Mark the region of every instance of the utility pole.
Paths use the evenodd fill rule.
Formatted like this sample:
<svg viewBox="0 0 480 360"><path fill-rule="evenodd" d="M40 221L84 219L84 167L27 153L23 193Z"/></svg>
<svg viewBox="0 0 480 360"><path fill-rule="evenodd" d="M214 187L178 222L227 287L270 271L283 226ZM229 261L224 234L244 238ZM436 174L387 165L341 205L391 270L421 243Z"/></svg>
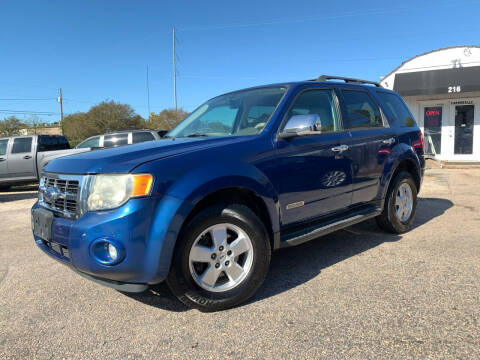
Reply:
<svg viewBox="0 0 480 360"><path fill-rule="evenodd" d="M149 85L149 68L147 64L146 71L146 78L147 84L146 82L147 92L147 102L148 114L148 118L150 118L150 113L151 115L150 108L150 102Z"/></svg>
<svg viewBox="0 0 480 360"><path fill-rule="evenodd" d="M60 124L62 132L62 135L64 135L64 126L63 119L64 121L63 110L63 99L62 88L59 88L59 94L58 101L60 105Z"/></svg>
<svg viewBox="0 0 480 360"><path fill-rule="evenodd" d="M177 78L176 71L176 41L175 28L173 28L173 71L174 91L174 107L176 112L177 110L177 99L176 80L176 76Z"/></svg>

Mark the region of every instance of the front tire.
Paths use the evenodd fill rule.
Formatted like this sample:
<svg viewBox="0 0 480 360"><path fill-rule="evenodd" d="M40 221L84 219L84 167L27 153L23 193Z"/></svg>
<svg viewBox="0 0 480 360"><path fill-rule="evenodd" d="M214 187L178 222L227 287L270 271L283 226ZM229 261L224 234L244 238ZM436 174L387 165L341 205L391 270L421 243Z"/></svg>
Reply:
<svg viewBox="0 0 480 360"><path fill-rule="evenodd" d="M268 271L271 253L270 243L266 229L257 216L246 206L239 204L212 206L200 212L188 223L182 231L177 242L172 262L172 266L167 279L168 286L178 299L188 306L206 312L211 312L227 309L244 302L254 294L263 282Z"/></svg>
<svg viewBox="0 0 480 360"><path fill-rule="evenodd" d="M398 234L406 232L411 228L415 215L417 204L417 187L411 174L405 171L401 171L393 178L386 197L383 211L376 219L378 226L385 231Z"/></svg>

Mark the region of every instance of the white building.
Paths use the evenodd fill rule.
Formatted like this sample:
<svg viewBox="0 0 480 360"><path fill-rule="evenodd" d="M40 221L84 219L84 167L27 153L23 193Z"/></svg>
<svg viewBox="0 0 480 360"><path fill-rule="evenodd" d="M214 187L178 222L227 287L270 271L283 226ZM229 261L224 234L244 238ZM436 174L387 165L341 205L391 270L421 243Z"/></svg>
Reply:
<svg viewBox="0 0 480 360"><path fill-rule="evenodd" d="M393 89L400 93L407 103L416 119L424 134L425 140L425 153L443 161L457 161L480 162L480 46L453 46L432 51L414 57L404 62L381 80L381 84L386 88Z"/></svg>

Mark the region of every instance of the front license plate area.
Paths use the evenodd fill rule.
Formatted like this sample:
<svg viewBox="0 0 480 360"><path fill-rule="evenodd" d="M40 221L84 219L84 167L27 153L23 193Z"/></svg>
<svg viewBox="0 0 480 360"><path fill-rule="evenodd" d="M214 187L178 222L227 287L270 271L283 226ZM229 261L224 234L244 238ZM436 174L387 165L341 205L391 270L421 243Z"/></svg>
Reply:
<svg viewBox="0 0 480 360"><path fill-rule="evenodd" d="M35 236L37 236L44 240L49 241L51 240L51 232L53 220L53 212L44 209L38 208L32 212L33 231Z"/></svg>

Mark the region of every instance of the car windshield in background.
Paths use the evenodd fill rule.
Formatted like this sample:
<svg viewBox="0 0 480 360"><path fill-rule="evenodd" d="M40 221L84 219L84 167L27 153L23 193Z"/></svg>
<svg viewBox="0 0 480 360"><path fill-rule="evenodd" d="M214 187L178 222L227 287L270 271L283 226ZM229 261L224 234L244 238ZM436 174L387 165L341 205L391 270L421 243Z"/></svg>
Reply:
<svg viewBox="0 0 480 360"><path fill-rule="evenodd" d="M286 91L286 87L267 87L240 91L228 94L222 95L211 100L202 105L172 130L168 133L168 137L224 136L232 136L255 135L261 132L266 125L270 117Z"/></svg>
<svg viewBox="0 0 480 360"><path fill-rule="evenodd" d="M96 137L89 138L77 145L76 148L96 148L100 147L100 137L98 136L94 136Z"/></svg>

